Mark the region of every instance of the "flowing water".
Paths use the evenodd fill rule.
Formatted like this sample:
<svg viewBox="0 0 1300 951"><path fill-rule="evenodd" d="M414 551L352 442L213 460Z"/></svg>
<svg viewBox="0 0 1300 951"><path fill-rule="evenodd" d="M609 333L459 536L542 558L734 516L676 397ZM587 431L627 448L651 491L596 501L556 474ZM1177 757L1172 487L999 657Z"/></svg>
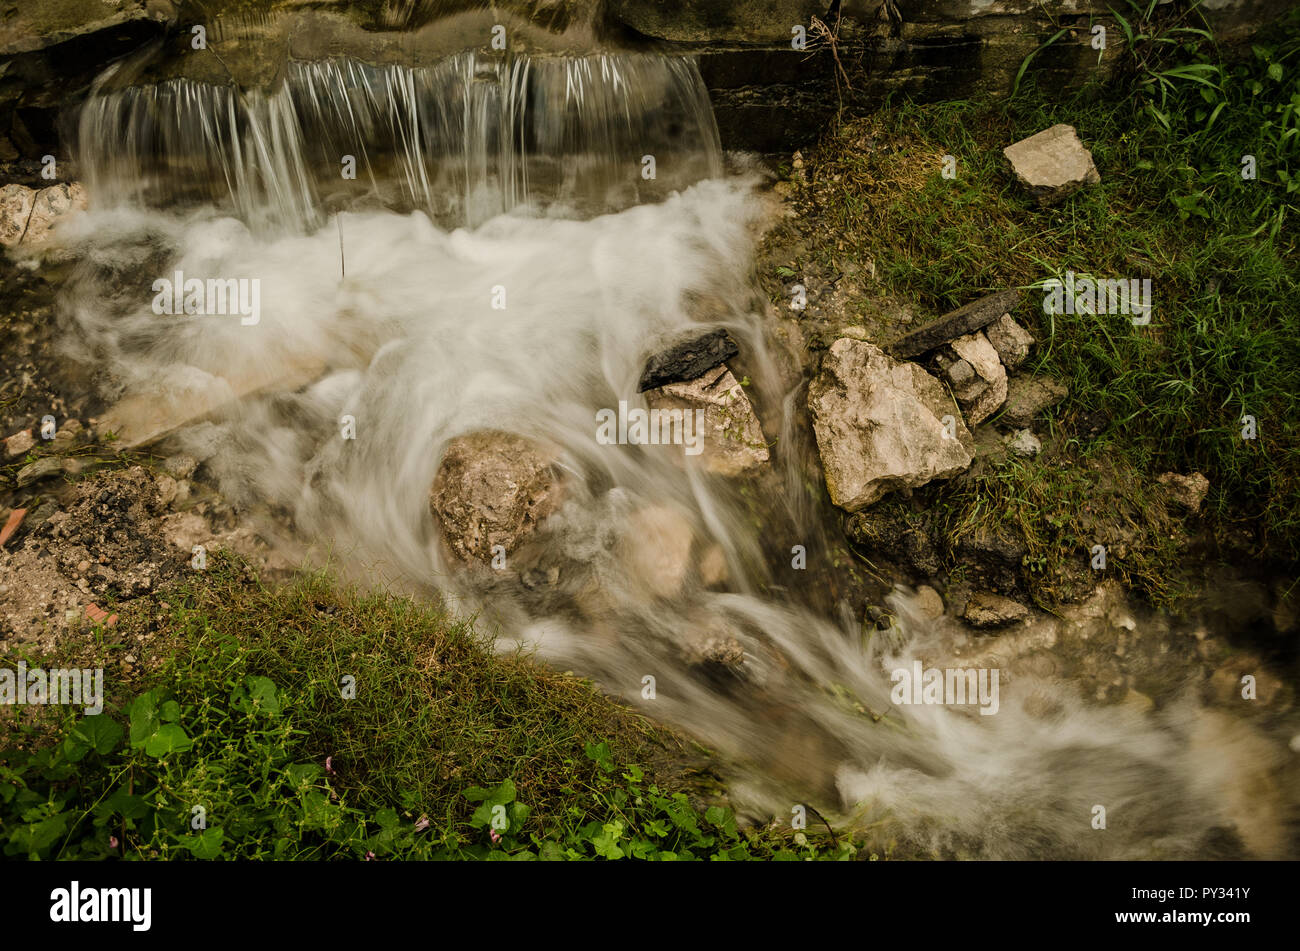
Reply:
<svg viewBox="0 0 1300 951"><path fill-rule="evenodd" d="M750 815L788 817L797 802L925 853L1003 857L1149 857L1294 854L1294 791L1276 788L1275 772L1295 759L1281 739L1204 709L1189 684L1174 683L1156 714L1090 702L1069 679L1033 668L1003 680L999 708L892 704L890 672L920 659L941 666L967 638L954 622L926 621L905 591L890 598L899 623L873 638L814 591L825 562L789 571L791 545L816 549L828 519L815 500L796 422L803 394L783 388L767 332L772 318L750 284L756 242L770 210L757 173L722 155L704 87L690 59L612 53L578 58L453 56L433 68L374 67L347 60L289 64L282 85L265 94L183 81L96 91L82 111L79 147L94 207L63 238L82 262L63 302L79 327L74 352L101 361L129 395L225 408L179 436L238 506L268 505L291 516L296 537L325 544L351 575L482 611L504 641L537 644L539 653L720 750L736 800ZM596 443L595 411L637 401L636 385L647 354L697 320L728 328L739 342L774 459L760 479L712 477L678 446L607 446ZM504 571L462 570L447 557L429 507L429 488L450 439L482 429L513 431L557 448L563 504ZM258 318L159 316L152 281L175 274L259 281ZM734 637L746 650L740 673L704 672L684 659L701 637ZM705 586L698 564L708 549L725 561L726 583ZM685 537L692 567L679 585L663 585ZM354 417L356 439L340 438L341 417ZM1181 636L1162 620L1143 618L1172 640ZM1106 806L1107 828L1093 828L1094 806ZM345 155L355 158L356 179L343 178Z"/></svg>

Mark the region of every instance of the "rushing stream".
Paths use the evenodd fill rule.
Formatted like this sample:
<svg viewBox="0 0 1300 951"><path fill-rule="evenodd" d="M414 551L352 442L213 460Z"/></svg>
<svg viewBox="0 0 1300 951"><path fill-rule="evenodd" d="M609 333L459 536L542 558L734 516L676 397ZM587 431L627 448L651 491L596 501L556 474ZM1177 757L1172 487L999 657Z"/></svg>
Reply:
<svg viewBox="0 0 1300 951"><path fill-rule="evenodd" d="M1202 707L1189 681L1161 699L1157 713L1092 703L1052 670L1004 670L995 704L893 704L891 671L943 664L956 644L974 644L952 621L926 621L906 591L891 596L899 624L870 638L811 589L833 567L813 559L803 573L789 570L792 545L816 551L828 517L806 488L810 474L796 432L803 391L782 389L766 325L773 318L750 284L755 246L771 206L744 159L722 155L706 92L690 59L614 54L565 59L463 54L419 70L342 61L291 64L274 92L248 92L185 81L97 90L82 111L79 148L93 207L65 238L81 261L63 303L82 331L70 346L108 366L129 396L225 407L176 438L213 473L229 500L291 514L296 536L325 546L351 576L449 600L542 654L722 752L737 803L751 815L787 818L797 802L925 851L998 857L1193 857L1294 854L1293 788L1260 788L1293 753L1277 738ZM773 460L757 479L712 476L679 446L600 445L596 411L642 403L636 386L648 354L697 321L728 328L740 345ZM448 557L429 507L429 489L450 439L482 429L512 431L556 448L563 489L559 507L504 571L463 570ZM175 276L258 282L227 317L158 314L154 281ZM702 673L685 659L695 639L735 638L746 650L740 673ZM706 585L699 565L706 550L725 563L725 581ZM689 567L679 584L664 584L685 538ZM339 436L343 417L355 419L355 440ZM1106 828L1094 828L1095 805L1106 807ZM1163 638L1186 637L1156 618Z"/></svg>

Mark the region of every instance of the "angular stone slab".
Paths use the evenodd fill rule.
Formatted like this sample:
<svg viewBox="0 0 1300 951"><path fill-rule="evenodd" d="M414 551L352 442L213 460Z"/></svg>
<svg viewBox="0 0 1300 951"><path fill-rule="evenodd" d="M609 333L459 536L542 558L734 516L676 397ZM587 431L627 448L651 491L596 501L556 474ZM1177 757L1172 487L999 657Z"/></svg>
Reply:
<svg viewBox="0 0 1300 951"><path fill-rule="evenodd" d="M1019 182L1040 205L1050 205L1060 201L1085 185L1100 183L1100 178L1090 151L1082 143L1073 127L1066 124L1058 124L1009 146L1003 150Z"/></svg>
<svg viewBox="0 0 1300 951"><path fill-rule="evenodd" d="M886 348L890 355L900 359L910 359L934 349L956 338L971 334L986 327L1004 314L1013 311L1020 299L1020 291L1012 288L973 301L899 338Z"/></svg>
<svg viewBox="0 0 1300 951"><path fill-rule="evenodd" d="M651 356L647 362L638 385L638 393L676 383L682 383L697 379L707 372L739 354L739 347L725 329L718 329L702 334L696 334L683 340L669 348Z"/></svg>
<svg viewBox="0 0 1300 951"><path fill-rule="evenodd" d="M896 362L871 343L845 337L836 341L827 352L820 373L809 386L808 403L831 502L852 514L896 489L916 487L963 472L972 462L972 439L957 408L940 383L917 364Z"/></svg>

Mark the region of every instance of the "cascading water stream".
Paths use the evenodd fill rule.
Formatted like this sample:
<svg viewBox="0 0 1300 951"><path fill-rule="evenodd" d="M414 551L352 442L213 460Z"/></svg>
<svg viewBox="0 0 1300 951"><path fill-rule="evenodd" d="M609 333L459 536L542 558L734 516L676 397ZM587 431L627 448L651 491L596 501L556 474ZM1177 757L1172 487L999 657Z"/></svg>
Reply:
<svg viewBox="0 0 1300 951"><path fill-rule="evenodd" d="M947 631L895 595L899 627L868 642L811 596L778 591L792 582L775 567L793 543L811 544L822 527L803 487L792 417L799 402L782 389L748 274L766 209L754 174L725 173L716 127L695 65L688 59L608 54L570 59L461 55L432 68L374 67L351 61L289 63L283 85L268 94L186 82L98 91L83 108L80 157L96 207L63 238L82 260L64 303L82 331L73 347L108 364L128 395L226 405L219 416L177 435L238 505L268 504L291 514L298 535L327 543L348 572L483 610L505 638L537 644L543 657L597 679L607 690L702 738L734 763L733 792L755 812L787 817L796 801L884 827L919 848L986 856L1162 857L1204 854L1214 826L1231 821L1190 737L1195 709L1174 703L1158 718L1084 704L1067 685L1026 677L1006 689L995 717L964 707L891 705L888 670L940 653ZM646 355L702 313L739 339L776 461L745 496L738 483L707 474L676 446L607 446L596 443L595 411L632 400ZM511 431L558 448L564 502L505 573L461 570L448 559L429 509L429 487L450 440L483 429ZM176 273L260 281L260 319L160 316L151 305L153 280ZM693 572L668 595L650 577L671 546L655 525L685 526L692 552L718 545L728 568L725 590L711 590ZM747 653L742 677L704 678L681 658L686 640L713 631L738 639ZM1112 818L1105 835L1087 826L1092 805L1106 802ZM1035 716L1023 701L1046 691L1061 712ZM242 386L237 380L284 381L309 368L304 387ZM341 417L355 419L356 439L338 438ZM346 155L356 158L356 180L342 177ZM640 694L646 675L657 682L653 701Z"/></svg>
<svg viewBox="0 0 1300 951"><path fill-rule="evenodd" d="M373 66L349 59L287 64L284 80L272 93L177 79L151 86L130 86L93 96L81 113L79 135L90 186L104 203L174 204L179 198L225 202L249 225L304 230L318 229L332 207L368 202L402 210L421 209L441 223L477 225L496 215L542 198L591 213L621 207L721 173L720 146L706 91L693 64L685 58L606 54L564 59L466 52L429 67ZM653 145L656 176L627 175ZM355 188L344 175L347 164L355 165Z"/></svg>

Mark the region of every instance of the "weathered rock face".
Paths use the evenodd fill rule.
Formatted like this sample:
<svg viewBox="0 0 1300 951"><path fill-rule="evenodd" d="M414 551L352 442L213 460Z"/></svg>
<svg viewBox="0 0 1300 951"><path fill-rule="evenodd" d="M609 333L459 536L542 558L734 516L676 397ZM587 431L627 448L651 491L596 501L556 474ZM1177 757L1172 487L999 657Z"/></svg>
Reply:
<svg viewBox="0 0 1300 951"><path fill-rule="evenodd" d="M827 4L822 0L678 0L672 3L652 2L645 0L609 0L609 10L615 19L640 33L658 38L690 43L727 42L759 44L791 43L791 28L796 25L808 26L812 17L827 18Z"/></svg>
<svg viewBox="0 0 1300 951"><path fill-rule="evenodd" d="M1073 126L1058 124L1005 148L1004 152L1018 180L1041 205L1055 204L1085 185L1100 183L1100 178L1089 150L1084 147Z"/></svg>
<svg viewBox="0 0 1300 951"><path fill-rule="evenodd" d="M1006 398L1008 386L1007 376L996 351L983 332L958 338L952 342L951 349L962 361L971 367L981 386L967 399L958 396L965 411L968 425L974 426L986 419L1002 405Z"/></svg>
<svg viewBox="0 0 1300 951"><path fill-rule="evenodd" d="M28 52L107 30L131 22L151 19L144 0L39 0L39 2L16 3L0 22L0 57Z"/></svg>
<svg viewBox="0 0 1300 951"><path fill-rule="evenodd" d="M14 183L0 188L0 243L9 248L19 244L34 247L42 245L49 237L52 229L60 219L72 211L86 208L86 196L84 188L78 183L61 183L36 191Z"/></svg>
<svg viewBox="0 0 1300 951"><path fill-rule="evenodd" d="M765 464L771 458L759 421L745 390L724 364L713 368L694 380L670 384L648 392L646 397L649 408L659 410L704 411L702 457L708 470L721 475L735 476Z"/></svg>
<svg viewBox="0 0 1300 951"><path fill-rule="evenodd" d="M1011 599L991 593L981 592L972 595L969 599L963 615L964 620L973 627L985 629L1005 626L1024 619L1029 613L1025 606Z"/></svg>
<svg viewBox="0 0 1300 951"><path fill-rule="evenodd" d="M25 233L35 199L35 191L22 185L10 184L0 188L0 243L7 247L11 247L19 243Z"/></svg>
<svg viewBox="0 0 1300 951"><path fill-rule="evenodd" d="M957 409L940 384L919 365L897 362L871 343L846 337L838 339L827 352L820 373L809 388L808 402L831 500L851 513L875 502L889 491L918 486L962 472L971 463L973 440Z"/></svg>
<svg viewBox="0 0 1300 951"><path fill-rule="evenodd" d="M996 351L999 358L1008 372L1018 369L1027 357L1035 341L1034 337L1007 314L1003 314L1000 318L989 325L984 332Z"/></svg>
<svg viewBox="0 0 1300 951"><path fill-rule="evenodd" d="M482 431L455 438L448 445L431 489L430 506L441 526L444 538L451 551L462 560L491 563L494 546L502 546L508 554L558 506L560 491L552 465L556 456L551 450L521 436L501 431Z"/></svg>
<svg viewBox="0 0 1300 951"><path fill-rule="evenodd" d="M1200 472L1193 472L1188 475L1169 472L1158 477L1158 483L1164 486L1171 499L1192 512L1198 512L1210 487L1210 481Z"/></svg>

